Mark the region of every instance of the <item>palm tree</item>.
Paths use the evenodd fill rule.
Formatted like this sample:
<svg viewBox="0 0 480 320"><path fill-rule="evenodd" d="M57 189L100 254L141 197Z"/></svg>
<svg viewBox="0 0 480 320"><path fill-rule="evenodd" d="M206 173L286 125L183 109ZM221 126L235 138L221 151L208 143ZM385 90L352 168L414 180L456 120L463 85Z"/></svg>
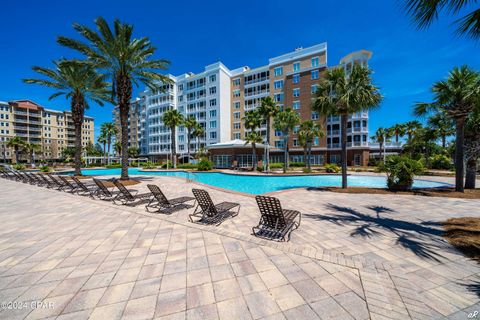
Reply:
<svg viewBox="0 0 480 320"><path fill-rule="evenodd" d="M381 127L376 130L375 134L372 138L375 142L379 143L380 153L380 159L383 159L383 147L387 140L390 136L391 133L389 129L386 129Z"/></svg>
<svg viewBox="0 0 480 320"><path fill-rule="evenodd" d="M176 109L172 109L165 112L162 117L162 122L163 122L165 126L169 127L171 131L171 156L173 164L173 167L175 170L177 162L176 155L176 127L184 123L184 118L182 114L177 110Z"/></svg>
<svg viewBox="0 0 480 320"><path fill-rule="evenodd" d="M99 143L103 145L103 156L104 160L103 161L105 165L107 163L106 158L107 160L107 148L106 150L107 139L103 133L101 133L101 134L97 139L98 143Z"/></svg>
<svg viewBox="0 0 480 320"><path fill-rule="evenodd" d="M412 120L414 121L409 121L404 124L405 128L405 132L407 136L407 142L411 142L412 139L416 131L422 128L422 124L418 121L416 120Z"/></svg>
<svg viewBox="0 0 480 320"><path fill-rule="evenodd" d="M201 150L200 143L200 138L205 136L205 131L204 127L199 124L197 124L197 125L192 132L193 136L197 138L197 142L198 148L197 153Z"/></svg>
<svg viewBox="0 0 480 320"><path fill-rule="evenodd" d="M454 134L455 133L454 124L451 118L450 118L444 113L438 112L431 116L427 120L427 124L431 129L435 130L440 137L442 142L442 147L446 149L446 138Z"/></svg>
<svg viewBox="0 0 480 320"><path fill-rule="evenodd" d="M85 42L65 37L58 37L57 42L60 44L78 51L85 55L99 70L103 70L112 79L112 95L115 99L115 104L119 106L120 114L121 136L122 149L121 156L122 161L121 180L128 180L128 116L132 94L133 84L143 83L152 90L159 90L162 84L170 84L171 80L167 77L156 72L167 68L170 63L166 60L157 60L151 59L156 49L146 37L138 38L133 38L133 25L122 23L117 19L113 22L113 31L104 18L99 17L95 20L96 30L74 23L73 28L81 34L86 40Z"/></svg>
<svg viewBox="0 0 480 320"><path fill-rule="evenodd" d="M187 146L188 160L190 163L190 157L191 153L190 150L191 138L195 129L198 125L198 123L193 115L191 115L185 119L183 124L184 126L187 130Z"/></svg>
<svg viewBox="0 0 480 320"><path fill-rule="evenodd" d="M464 192L464 141L465 125L467 117L475 111L480 109L480 74L466 66L459 67L461 68L456 67L451 71L446 79L435 83L432 88L434 95L434 102L430 103L418 103L415 107L415 114L421 116L431 111L438 111L442 112L455 121L456 134L455 149L456 184L455 189L460 192Z"/></svg>
<svg viewBox="0 0 480 320"><path fill-rule="evenodd" d="M290 108L286 108L285 110L280 112L275 116L274 121L274 128L282 132L284 148L284 159L283 172L286 173L289 165L289 148L288 143L290 131L292 131L300 122L300 115L296 112L295 112Z"/></svg>
<svg viewBox="0 0 480 320"><path fill-rule="evenodd" d="M252 131L247 134L245 138L246 144L251 143L252 147L252 162L253 170L256 171L257 169L257 159L256 144L259 143L263 142L263 138L261 134L256 131Z"/></svg>
<svg viewBox="0 0 480 320"><path fill-rule="evenodd" d="M260 115L262 116L266 123L266 144L265 149L266 147L265 162L265 170L269 172L269 165L270 161L269 157L270 137L271 120L280 112L280 109L274 100L269 96L268 96L261 99L261 104L257 109Z"/></svg>
<svg viewBox="0 0 480 320"><path fill-rule="evenodd" d="M311 168L311 151L314 139L318 137L323 137L325 134L323 129L321 125L316 123L312 120L308 120L301 123L299 132L299 136L300 144L304 146L304 159L307 169L310 170Z"/></svg>
<svg viewBox="0 0 480 320"><path fill-rule="evenodd" d="M105 138L107 143L107 163L111 162L110 161L110 151L112 140L112 138L117 136L118 132L118 129L115 123L111 122L103 122L100 128L101 136L102 134Z"/></svg>
<svg viewBox="0 0 480 320"><path fill-rule="evenodd" d="M455 15L462 11L470 6L472 2L476 3L476 1L456 0L448 0L444 1L434 0L406 0L405 4L408 14L410 14L419 29L423 29L429 27L432 23L432 22L438 18L438 11L445 10L448 14ZM459 34L463 34L475 39L480 39L480 7L459 18L454 22L459 25L456 31Z"/></svg>
<svg viewBox="0 0 480 320"><path fill-rule="evenodd" d="M74 157L75 175L81 175L82 129L85 109L88 109L88 99L102 106L104 101L109 101L109 94L108 85L105 81L105 76L97 73L91 64L82 61L74 60L60 60L53 63L56 67L52 69L35 66L31 69L49 79L23 79L24 82L30 84L38 84L55 89L57 91L48 98L51 99L63 95L70 100L72 116L75 134L75 155Z"/></svg>
<svg viewBox="0 0 480 320"><path fill-rule="evenodd" d="M28 154L31 166L33 168L35 167L35 163L34 156L35 152L39 152L41 150L41 146L37 144L27 143L24 145L24 149L27 154Z"/></svg>
<svg viewBox="0 0 480 320"><path fill-rule="evenodd" d="M399 138L404 136L406 133L406 128L404 124L395 124L390 128L392 133L395 137L395 142L397 143L399 142Z"/></svg>
<svg viewBox="0 0 480 320"><path fill-rule="evenodd" d="M369 69L358 64L355 64L348 76L343 67L339 67L327 70L324 79L321 80L317 91L317 96L313 104L313 109L324 115L333 115L341 117L341 138L342 150L341 154L342 168L342 188L347 188L347 128L348 118L350 114L376 108L380 104L382 97L377 87L372 84L371 73Z"/></svg>
<svg viewBox="0 0 480 320"><path fill-rule="evenodd" d="M25 141L19 137L13 137L8 141L6 146L14 149L15 157L15 163L18 163L19 161L20 150L25 147Z"/></svg>
<svg viewBox="0 0 480 320"><path fill-rule="evenodd" d="M476 189L476 180L477 162L480 157L480 111L477 111L468 117L466 124L465 133L465 147L466 169L465 185L465 189Z"/></svg>

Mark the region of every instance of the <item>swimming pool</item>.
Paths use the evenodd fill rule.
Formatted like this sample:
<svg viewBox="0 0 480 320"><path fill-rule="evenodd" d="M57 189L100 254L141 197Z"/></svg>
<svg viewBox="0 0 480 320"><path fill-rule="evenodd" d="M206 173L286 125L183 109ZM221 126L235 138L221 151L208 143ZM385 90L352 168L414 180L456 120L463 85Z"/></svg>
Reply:
<svg viewBox="0 0 480 320"><path fill-rule="evenodd" d="M332 187L341 186L341 175L335 175L267 176L239 175L214 172L210 173L206 172L199 172L189 173L182 171L164 171L150 172L135 168L129 168L129 174L134 175L152 175L171 176L191 179L195 181L220 188L251 194L261 194L294 188L309 187ZM348 180L349 186L366 187L375 187L382 188L386 187L386 178L382 177L368 176L361 176L349 175ZM120 175L121 169L87 169L81 171L85 175ZM438 182L423 180L416 180L414 183L414 188L424 188L450 186L447 184Z"/></svg>

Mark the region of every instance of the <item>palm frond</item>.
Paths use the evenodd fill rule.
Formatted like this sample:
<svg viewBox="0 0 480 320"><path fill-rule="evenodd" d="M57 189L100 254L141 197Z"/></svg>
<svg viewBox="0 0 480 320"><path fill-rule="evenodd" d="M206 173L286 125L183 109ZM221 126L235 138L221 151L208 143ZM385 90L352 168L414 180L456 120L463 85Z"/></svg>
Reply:
<svg viewBox="0 0 480 320"><path fill-rule="evenodd" d="M406 0L406 5L405 5L407 13L412 16L414 21L419 29L423 29L429 27L433 21L438 18L438 13L443 7L445 3L445 0Z"/></svg>
<svg viewBox="0 0 480 320"><path fill-rule="evenodd" d="M457 20L456 22L459 26L456 31L459 36L464 34L468 36L473 39L480 39L480 9L478 9Z"/></svg>

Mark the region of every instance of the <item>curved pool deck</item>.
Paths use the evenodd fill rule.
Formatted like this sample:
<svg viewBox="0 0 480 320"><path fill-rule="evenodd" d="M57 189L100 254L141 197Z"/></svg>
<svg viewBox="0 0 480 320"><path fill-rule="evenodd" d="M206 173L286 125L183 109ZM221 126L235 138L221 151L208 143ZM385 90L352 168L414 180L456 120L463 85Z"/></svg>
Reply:
<svg viewBox="0 0 480 320"><path fill-rule="evenodd" d="M336 187L341 186L341 175L300 175L278 176L236 174L216 172L198 172L176 171L146 171L136 168L129 168L129 174L134 175L140 175L169 176L187 179L190 179L196 182L227 190L255 195L268 193L297 188L320 187ZM360 187L381 188L386 187L386 178L379 176L353 175L348 175L348 184L351 186ZM110 175L120 175L120 169L86 169L81 171L85 175L95 176ZM414 181L414 188L431 188L452 186L450 184L427 180L419 179Z"/></svg>

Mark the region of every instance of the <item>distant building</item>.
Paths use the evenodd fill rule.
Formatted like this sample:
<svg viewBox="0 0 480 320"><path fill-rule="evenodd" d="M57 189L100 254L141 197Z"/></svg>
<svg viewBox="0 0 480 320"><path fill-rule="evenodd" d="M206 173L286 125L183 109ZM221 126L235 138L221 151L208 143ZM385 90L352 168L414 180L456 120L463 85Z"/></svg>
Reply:
<svg viewBox="0 0 480 320"><path fill-rule="evenodd" d="M7 147L8 141L15 137L19 137L28 143L40 145L42 150L36 154L36 159L43 160L57 160L61 158L62 151L67 147L74 147L75 135L73 124L70 111L59 111L46 108L30 100L16 100L8 102L0 102L0 161L4 161L4 154L7 161L11 161L14 157L14 153L12 149ZM82 129L82 146L86 146L89 142L94 143L94 118L85 116L84 123ZM28 158L24 156L23 160Z"/></svg>
<svg viewBox="0 0 480 320"><path fill-rule="evenodd" d="M141 151L141 129L141 114L142 108L145 108L144 99L140 98L131 101L127 123L128 123L128 147L139 148ZM116 137L117 141L121 141L120 111L118 106L115 106L113 110L113 118L115 123L117 127L118 132Z"/></svg>
<svg viewBox="0 0 480 320"><path fill-rule="evenodd" d="M306 48L298 48L291 52L269 59L266 65L253 69L243 67L231 70L219 62L207 66L199 74L187 73L178 76L168 75L173 84L165 84L163 90L153 91L146 89L137 100L133 101L129 119L129 143L135 146L137 138L142 154L156 160L161 158L165 159L170 152L171 145L170 128L166 127L161 120L163 113L168 110L177 109L186 117L193 116L205 130L205 135L191 140L190 150L194 153L203 147L244 139L248 133L243 124L245 113L258 107L262 98L271 96L282 109L289 107L299 114L302 121L312 120L322 125L325 131L325 137L314 139L311 162L319 165L329 162L337 163L341 161L341 134L339 117L325 117L312 110L312 104L320 80L327 69L327 43L322 43ZM348 158L348 165L366 165L369 159L368 132L368 112L360 112L349 117L347 129ZM364 49L344 56L336 67L344 67L348 74L354 64L360 64L367 66L372 53ZM272 162L282 162L284 143L281 132L275 131L272 124L270 139L271 147L270 156ZM289 137L290 161L297 162L305 161L298 137L298 126ZM185 157L188 148L186 129L182 125L177 129L176 148L180 157ZM216 166L228 167L234 159L227 154L217 154L213 159ZM247 162L252 161L248 151L243 158ZM259 130L261 134L266 135L265 123ZM118 111L114 111L114 117L118 123Z"/></svg>

